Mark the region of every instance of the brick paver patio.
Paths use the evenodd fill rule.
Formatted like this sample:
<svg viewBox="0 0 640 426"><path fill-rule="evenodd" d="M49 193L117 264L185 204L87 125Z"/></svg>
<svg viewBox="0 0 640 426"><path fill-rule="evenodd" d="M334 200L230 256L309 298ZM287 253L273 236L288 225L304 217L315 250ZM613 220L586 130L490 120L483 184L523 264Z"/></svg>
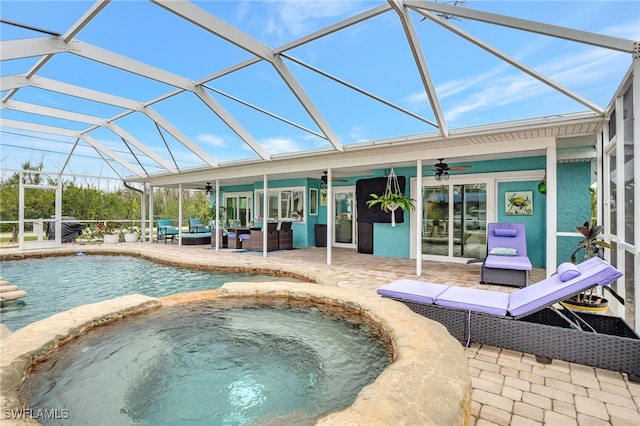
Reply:
<svg viewBox="0 0 640 426"><path fill-rule="evenodd" d="M640 425L640 383L629 382L625 374L554 360L550 365L538 364L533 355L492 347L473 344L464 350L469 362L469 372L473 383L472 406L472 425L557 425L561 426L580 425ZM195 267L206 268L215 265L223 267L273 269L301 274L321 284L352 288L373 293L379 286L399 278L406 278L509 292L516 288L479 284L480 269L478 264L462 264L422 261L422 277L415 277L416 260L379 257L357 253L353 250L332 248L332 265L326 265L326 248L313 248L271 252L264 258L261 253L218 251L202 246L180 246L176 244L135 243L110 246L98 245L66 245L57 252L82 250L92 252L137 253L170 263L191 265ZM532 282L544 278L544 270L535 270L532 274ZM2 257L21 253L16 249L2 249L0 253Z"/></svg>

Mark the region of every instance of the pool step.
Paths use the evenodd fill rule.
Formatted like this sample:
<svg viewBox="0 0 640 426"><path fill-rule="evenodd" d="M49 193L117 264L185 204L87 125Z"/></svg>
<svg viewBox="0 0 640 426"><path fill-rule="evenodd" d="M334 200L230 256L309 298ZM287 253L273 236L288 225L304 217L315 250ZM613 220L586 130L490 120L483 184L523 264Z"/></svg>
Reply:
<svg viewBox="0 0 640 426"><path fill-rule="evenodd" d="M18 286L10 284L7 280L0 276L0 304L3 305L6 303L12 302L27 296L27 292L23 290L20 290Z"/></svg>

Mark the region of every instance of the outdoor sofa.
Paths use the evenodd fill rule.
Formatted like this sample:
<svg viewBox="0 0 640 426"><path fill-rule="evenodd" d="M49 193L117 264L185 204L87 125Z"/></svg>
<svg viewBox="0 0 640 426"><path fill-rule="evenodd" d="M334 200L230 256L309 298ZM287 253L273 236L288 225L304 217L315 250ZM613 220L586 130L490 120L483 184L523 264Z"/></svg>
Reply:
<svg viewBox="0 0 640 426"><path fill-rule="evenodd" d="M568 263L560 265L556 274L539 282L509 293L429 283L405 279L396 281L379 288L377 294L402 302L415 312L442 323L454 337L467 346L472 342L514 350L535 355L538 361L548 363L555 359L626 373L631 381L640 381L640 338L621 318L598 314L578 313L557 304L596 285L607 286L622 276L620 272L599 258L594 257L578 265Z"/></svg>

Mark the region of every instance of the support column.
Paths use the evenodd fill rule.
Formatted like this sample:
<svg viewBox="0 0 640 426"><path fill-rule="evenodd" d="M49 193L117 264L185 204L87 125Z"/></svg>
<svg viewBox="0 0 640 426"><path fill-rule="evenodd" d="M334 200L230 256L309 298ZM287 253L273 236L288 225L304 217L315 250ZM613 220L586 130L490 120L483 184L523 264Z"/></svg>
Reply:
<svg viewBox="0 0 640 426"><path fill-rule="evenodd" d="M547 199L546 206L547 226L546 233L546 277L550 277L557 270L557 161L556 142L554 137L552 146L547 146L546 151Z"/></svg>
<svg viewBox="0 0 640 426"><path fill-rule="evenodd" d="M147 183L144 183L143 186L141 200L141 219L140 223L141 227L140 231L141 241L145 243L146 237L146 219L147 211L146 213L147 201L147 195L148 197L147 188Z"/></svg>
<svg viewBox="0 0 640 426"><path fill-rule="evenodd" d="M633 223L629 224L634 229L633 242L635 249L633 253L633 265L640 265L640 42L635 44L632 66L633 102L633 143L634 169L633 173L634 193L634 202ZM634 323L634 328L636 331L640 330L640 271L637 267L634 272L634 277L633 286L635 306L632 308L635 312Z"/></svg>
<svg viewBox="0 0 640 426"><path fill-rule="evenodd" d="M331 265L332 261L332 251L333 231L334 223L333 219L334 213L334 207L333 205L334 201L332 193L332 170L330 167L327 171L327 239L326 237L327 245L327 251L326 255L327 265Z"/></svg>
<svg viewBox="0 0 640 426"><path fill-rule="evenodd" d="M423 206L423 193L422 188L423 184L422 167L422 160L418 158L416 169L416 181L414 198L416 201L416 210L415 208L416 215L415 219L416 229L415 237L416 239L415 243L416 253L416 275L421 277L422 271L422 228Z"/></svg>
<svg viewBox="0 0 640 426"><path fill-rule="evenodd" d="M154 207L154 192L153 187L150 183L149 186L149 207L148 205L149 211L149 242L153 242L154 222L154 217L153 213Z"/></svg>
<svg viewBox="0 0 640 426"><path fill-rule="evenodd" d="M216 179L215 184L215 192L216 190L215 200L216 212L214 220L215 232L215 251L219 251L220 245L219 237L220 235L220 190L219 179Z"/></svg>
<svg viewBox="0 0 640 426"><path fill-rule="evenodd" d="M183 193L183 188L182 183L180 183L178 188L179 188L179 195L178 199L179 203L178 222L178 229L179 233L178 234L179 240L178 242L179 246L182 246L182 225L183 219L182 215Z"/></svg>
<svg viewBox="0 0 640 426"><path fill-rule="evenodd" d="M264 198L263 209L263 230L262 234L263 238L262 242L263 248L263 257L267 257L267 244L268 234L267 230L268 216L268 201L269 197L268 190L268 183L267 174L264 174L263 177Z"/></svg>

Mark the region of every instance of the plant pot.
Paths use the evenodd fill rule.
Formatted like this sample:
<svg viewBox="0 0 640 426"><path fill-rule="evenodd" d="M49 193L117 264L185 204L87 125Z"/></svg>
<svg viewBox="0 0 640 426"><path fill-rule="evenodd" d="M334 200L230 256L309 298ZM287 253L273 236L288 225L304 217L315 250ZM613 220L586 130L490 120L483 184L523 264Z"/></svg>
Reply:
<svg viewBox="0 0 640 426"><path fill-rule="evenodd" d="M139 239L139 237L137 233L125 233L124 235L124 239L125 243L136 243Z"/></svg>
<svg viewBox="0 0 640 426"><path fill-rule="evenodd" d="M603 312L607 310L608 306L608 301L607 299L597 295L582 295L579 301L577 296L575 296L562 302L562 304L567 306L569 308L574 310L590 312Z"/></svg>
<svg viewBox="0 0 640 426"><path fill-rule="evenodd" d="M115 234L108 234L103 236L103 243L106 244L117 244L119 241L119 235Z"/></svg>

